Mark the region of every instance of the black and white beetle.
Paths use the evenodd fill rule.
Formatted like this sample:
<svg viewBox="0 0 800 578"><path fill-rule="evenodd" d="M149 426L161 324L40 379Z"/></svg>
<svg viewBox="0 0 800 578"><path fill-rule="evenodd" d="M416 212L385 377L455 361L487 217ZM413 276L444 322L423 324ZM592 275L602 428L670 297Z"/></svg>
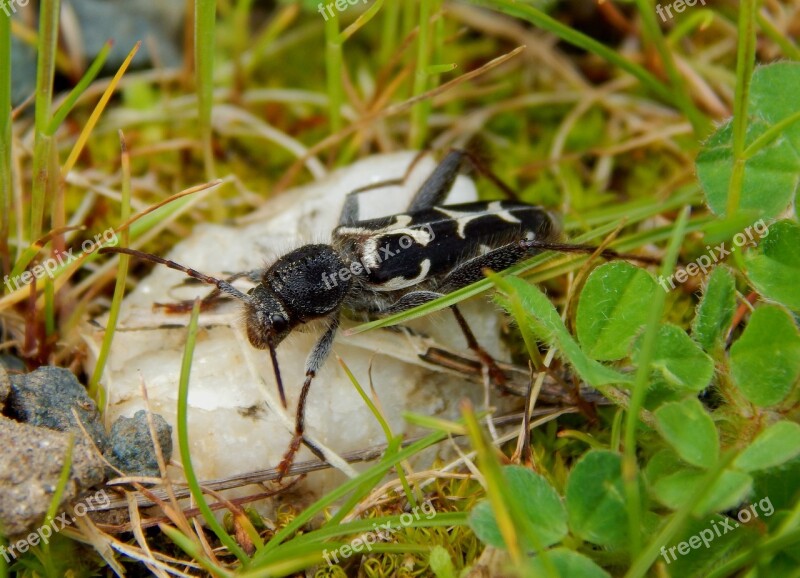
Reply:
<svg viewBox="0 0 800 578"><path fill-rule="evenodd" d="M358 220L357 190L348 195L330 244L309 244L287 253L268 268L237 274L223 281L159 257L130 249L104 248L100 253L123 253L168 266L218 288L203 300L207 303L222 293L244 302L246 330L250 343L256 348L269 350L283 407L287 406L275 348L298 326L317 319L326 322L326 329L306 359L305 378L298 402L293 439L278 469L285 475L302 442L321 458L325 459L314 446L304 439L304 408L312 380L330 354L342 309L375 317L397 313L426 303L483 278L484 269L501 271L543 250L594 251L594 247L558 243L559 228L553 215L539 207L513 201L474 202L455 205L442 205L465 159L482 168L469 153L454 149L444 158L414 196L406 213L369 220ZM505 378L490 356L480 347L456 305L450 306L470 348L478 355L494 383L502 386ZM230 282L246 276L258 284L246 294L235 288ZM604 256L619 257L614 251L603 251Z"/></svg>

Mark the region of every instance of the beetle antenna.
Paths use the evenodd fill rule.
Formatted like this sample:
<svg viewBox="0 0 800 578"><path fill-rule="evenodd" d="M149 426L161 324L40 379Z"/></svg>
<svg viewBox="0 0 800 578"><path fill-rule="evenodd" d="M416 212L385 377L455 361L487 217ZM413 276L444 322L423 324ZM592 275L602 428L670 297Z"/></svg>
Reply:
<svg viewBox="0 0 800 578"><path fill-rule="evenodd" d="M282 404L284 409L288 408L278 362L275 347L270 340L268 344L277 386Z"/></svg>
<svg viewBox="0 0 800 578"><path fill-rule="evenodd" d="M523 240L522 242L526 247L531 248L564 252L591 253L597 251L598 247L590 245L561 243L547 241L529 240ZM656 258L625 253L620 253L611 249L604 249L599 254L604 257L611 259L625 259L638 261L650 264L661 264L660 260Z"/></svg>
<svg viewBox="0 0 800 578"><path fill-rule="evenodd" d="M139 259L164 265L172 269L180 271L191 277L211 285L215 285L220 291L242 301L248 302L251 300L249 296L243 293L225 281L199 272L195 270L181 265L173 261L161 258L155 255L131 249L115 247L105 247L100 249L99 253L117 253L130 255Z"/></svg>

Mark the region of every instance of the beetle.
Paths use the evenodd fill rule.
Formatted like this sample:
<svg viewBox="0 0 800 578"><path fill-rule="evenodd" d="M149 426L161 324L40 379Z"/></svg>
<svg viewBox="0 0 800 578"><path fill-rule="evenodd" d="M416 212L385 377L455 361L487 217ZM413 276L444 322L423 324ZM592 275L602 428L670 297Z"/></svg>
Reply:
<svg viewBox="0 0 800 578"><path fill-rule="evenodd" d="M451 150L416 192L406 212L376 219L359 220L358 189L347 196L337 227L332 231L330 243L306 244L280 257L270 267L236 274L223 281L161 257L125 248L103 248L100 253L122 253L161 264L216 287L203 301L204 305L223 294L243 302L246 334L253 347L269 351L282 404L287 406L275 349L295 328L312 321L322 321L325 328L309 354L305 364L305 377L297 405L294 436L278 468L282 476L287 473L302 442L323 461L322 453L305 438L305 406L312 381L331 352L342 310L377 317L392 315L421 305L482 279L486 268L499 272L544 250L595 251L595 247L559 243L560 229L556 216L545 209L513 200L476 202L448 205L443 203L466 160L508 192L508 188L486 170L472 154L462 150ZM492 382L503 388L505 377L494 361L478 343L457 305L450 306L470 349L478 356ZM257 284L245 294L232 285L232 281L245 276ZM627 257L607 249L600 254L610 258Z"/></svg>

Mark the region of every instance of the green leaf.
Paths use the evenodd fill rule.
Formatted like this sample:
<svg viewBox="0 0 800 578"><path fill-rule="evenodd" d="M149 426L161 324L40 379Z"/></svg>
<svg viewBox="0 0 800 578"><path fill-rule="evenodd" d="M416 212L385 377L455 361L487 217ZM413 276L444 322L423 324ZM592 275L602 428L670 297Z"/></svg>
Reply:
<svg viewBox="0 0 800 578"><path fill-rule="evenodd" d="M773 125L778 123L797 113L800 108L797 97L800 86L800 63L794 62L781 62L759 67L754 71L752 79L749 108L751 114L757 114ZM800 122L795 122L784 129L783 134L792 144L796 150L800 150Z"/></svg>
<svg viewBox="0 0 800 578"><path fill-rule="evenodd" d="M754 441L737 457L734 466L748 472L774 467L782 464L800 455L800 425L791 421L783 420L772 425L758 435Z"/></svg>
<svg viewBox="0 0 800 578"><path fill-rule="evenodd" d="M651 486L659 479L671 474L686 466L672 449L664 449L659 451L651 457L646 466L644 472L645 477Z"/></svg>
<svg viewBox="0 0 800 578"><path fill-rule="evenodd" d="M616 548L623 547L628 539L627 514L621 468L622 461L620 455L606 450L590 450L577 463L570 474L566 488L566 501L570 527L575 535L587 541L600 545Z"/></svg>
<svg viewBox="0 0 800 578"><path fill-rule="evenodd" d="M736 384L746 398L754 404L764 407L779 403L787 396L800 375L800 336L791 315L780 307L768 305L758 307L752 314L748 324L741 336L732 346L730 350L731 374Z"/></svg>
<svg viewBox="0 0 800 578"><path fill-rule="evenodd" d="M584 555L566 548L556 548L547 552L547 563L540 555L531 561L531 571L530 575L546 577L551 575L551 568L555 568L557 576L575 578L610 578L610 575L592 560Z"/></svg>
<svg viewBox="0 0 800 578"><path fill-rule="evenodd" d="M444 547L437 545L431 551L429 558L430 567L437 578L455 578L456 576L455 568L449 553Z"/></svg>
<svg viewBox="0 0 800 578"><path fill-rule="evenodd" d="M766 218L775 217L785 209L796 193L800 171L800 154L787 139L777 138L767 145L745 162L745 170L740 203L740 209L754 211ZM696 158L696 172L705 194L708 205L716 215L725 215L728 192L733 166L732 123L728 121L710 137ZM768 130L771 124L759 118L752 118L746 131L745 144L749 145Z"/></svg>
<svg viewBox="0 0 800 578"><path fill-rule="evenodd" d="M522 466L506 466L502 470L508 492L523 498L519 501L523 506L523 515L529 520L538 540L540 547L545 548L560 541L567 533L567 515L560 497L554 488L541 476ZM473 508L469 518L470 526L481 541L497 548L506 548L505 544L488 501L482 501ZM535 545L530 543L529 547L533 550Z"/></svg>
<svg viewBox="0 0 800 578"><path fill-rule="evenodd" d="M694 392L702 391L709 383L713 375L714 369L713 361L681 328L671 324L664 324L659 328L656 340L655 353L652 362L654 379L659 380L674 388ZM633 358L638 363L642 339L637 340Z"/></svg>
<svg viewBox="0 0 800 578"><path fill-rule="evenodd" d="M692 338L706 351L710 351L724 339L730 326L735 310L735 280L729 269L724 266L718 266L711 273L692 325Z"/></svg>
<svg viewBox="0 0 800 578"><path fill-rule="evenodd" d="M697 398L689 398L680 402L672 402L664 404L655 411L657 429L662 436L676 451L681 458L688 463L701 467L708 467L714 464L719 456L719 441L716 428L709 414Z"/></svg>
<svg viewBox="0 0 800 578"><path fill-rule="evenodd" d="M796 311L800 311L800 253L800 224L786 219L772 224L768 230L768 234L759 244L756 250L748 251L745 255L746 273L755 288L766 297L780 302Z"/></svg>
<svg viewBox="0 0 800 578"><path fill-rule="evenodd" d="M632 377L605 366L585 354L566 328L551 301L534 285L517 278L509 277L495 282L499 287L516 292L526 312L526 319L517 319L518 323L527 323L533 333L547 344L558 349L568 360L582 379L594 387L599 387L610 384L631 384ZM508 310L507 304L501 296L497 301Z"/></svg>
<svg viewBox="0 0 800 578"><path fill-rule="evenodd" d="M483 543L496 548L505 548L506 546L492 511L491 505L488 500L482 500L475 505L470 513L469 520L469 525L475 534Z"/></svg>
<svg viewBox="0 0 800 578"><path fill-rule="evenodd" d="M794 122L785 126L762 148L746 161L740 208L744 210L759 210L764 217L774 217L783 211L795 195L800 181L800 122ZM784 62L757 68L752 77L747 115L749 120L745 142L747 147L770 128L796 114L800 109L800 101L796 98L800 90L800 64L793 62ZM730 121L722 126L707 142L697 157L696 166L698 177L703 187L708 204L715 213L722 214L726 211L728 189L733 166L732 143L732 130Z"/></svg>
<svg viewBox="0 0 800 578"><path fill-rule="evenodd" d="M648 307L656 290L656 283L647 271L623 261L617 261L600 265L589 276L581 293L576 316L576 326L578 339L588 355L599 360L615 360L623 358L629 354L630 345L639 330L647 321Z"/></svg>
<svg viewBox="0 0 800 578"><path fill-rule="evenodd" d="M736 506L747 496L751 489L753 480L748 474L737 470L726 470L721 475L704 499L699 502L692 512L696 515L701 516L713 512L723 511ZM662 477L653 484L652 488L654 496L664 505L674 510L680 509L685 503L689 501L706 476L706 471L689 467L680 470L670 475Z"/></svg>

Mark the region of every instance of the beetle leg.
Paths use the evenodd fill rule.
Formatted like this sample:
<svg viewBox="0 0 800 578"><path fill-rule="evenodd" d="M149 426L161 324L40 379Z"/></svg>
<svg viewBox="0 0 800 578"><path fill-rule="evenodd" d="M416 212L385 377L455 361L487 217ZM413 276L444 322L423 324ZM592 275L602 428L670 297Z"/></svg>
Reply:
<svg viewBox="0 0 800 578"><path fill-rule="evenodd" d="M479 344L467 322L456 305L450 307L470 349L478 358L481 363L487 370L492 383L508 394L507 380L503 372L489 353ZM382 311L383 315L401 312L434 300L444 294L431 291L413 291L404 295L387 309Z"/></svg>
<svg viewBox="0 0 800 578"><path fill-rule="evenodd" d="M453 313L466 340L469 348L478 358L487 371L491 382L506 393L514 393L514 390L507 386L507 378L494 359L478 342L473 333L466 320L456 305L453 305L449 307Z"/></svg>
<svg viewBox="0 0 800 578"><path fill-rule="evenodd" d="M339 318L334 316L325 332L319 339L306 359L305 381L302 387L296 410L295 429L291 442L278 467L279 475L278 481L287 474L293 462L301 443L305 444L321 460L325 461L324 455L314 444L304 438L305 426L305 407L311 384L313 379L331 352L334 340L339 324Z"/></svg>
<svg viewBox="0 0 800 578"><path fill-rule="evenodd" d="M401 178L389 179L370 184L356 189L350 192L346 196L342 211L339 218L339 226L346 226L351 227L356 225L360 219L358 199L358 195L373 189L395 185L403 185L407 180L413 171L419 161L428 151L423 150L414 157Z"/></svg>
<svg viewBox="0 0 800 578"><path fill-rule="evenodd" d="M542 251L538 248L529 246L523 241L517 241L500 247L466 261L457 267L444 278L438 289L443 293L447 294L485 278L483 271L487 268L497 272L502 271Z"/></svg>
<svg viewBox="0 0 800 578"><path fill-rule="evenodd" d="M517 194L496 175L475 155L468 151L460 149L452 149L439 164L414 196L408 210L409 213L429 209L435 206L443 206L446 198L465 161L469 162L478 172L490 181L511 199L517 200Z"/></svg>
<svg viewBox="0 0 800 578"><path fill-rule="evenodd" d="M438 205L442 205L459 173L465 155L463 151L455 149L447 154L421 186L409 205L408 212L411 213L428 209Z"/></svg>

